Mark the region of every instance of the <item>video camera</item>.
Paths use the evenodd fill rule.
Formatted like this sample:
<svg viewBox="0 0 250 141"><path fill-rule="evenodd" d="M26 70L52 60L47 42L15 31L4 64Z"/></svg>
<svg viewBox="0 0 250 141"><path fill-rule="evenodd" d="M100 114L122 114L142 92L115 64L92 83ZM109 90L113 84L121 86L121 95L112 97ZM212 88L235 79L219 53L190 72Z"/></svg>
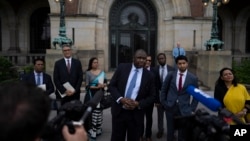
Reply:
<svg viewBox="0 0 250 141"><path fill-rule="evenodd" d="M62 129L64 125L67 125L71 134L75 134L75 130L74 126L75 124L83 126L84 122L87 118L92 112L92 110L96 108L97 105L101 100L103 96L103 92L101 91L97 91L94 95L92 99L88 102L86 104L82 104L82 102L78 100L74 100L64 104L60 109L57 116L48 122L45 128L43 134L42 132L42 137L43 141L62 141L64 140L62 134Z"/></svg>
<svg viewBox="0 0 250 141"><path fill-rule="evenodd" d="M175 124L176 124L180 125L176 128L181 128L185 130L186 132L187 141L204 141L202 140L209 141L229 141L230 139L230 127L221 117L214 115L209 114L205 109L198 109L195 113L195 114L190 116L184 117L179 117L176 119L175 120Z"/></svg>

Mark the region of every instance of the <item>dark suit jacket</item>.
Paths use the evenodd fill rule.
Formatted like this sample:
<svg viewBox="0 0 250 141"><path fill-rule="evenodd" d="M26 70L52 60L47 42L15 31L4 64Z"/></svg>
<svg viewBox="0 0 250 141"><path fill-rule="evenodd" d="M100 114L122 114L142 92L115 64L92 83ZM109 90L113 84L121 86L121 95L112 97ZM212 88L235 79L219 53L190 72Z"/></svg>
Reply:
<svg viewBox="0 0 250 141"><path fill-rule="evenodd" d="M75 89L76 93L72 96L70 96L74 99L79 99L80 97L80 89L82 85L83 78L83 74L81 62L79 60L72 58L71 64L71 68L70 73L68 73L66 64L64 58L61 59L55 62L53 77L55 86L56 86L56 97L59 99L61 99L61 97L58 92L59 90L61 94L65 93L66 90L63 85L65 82L69 82ZM67 98L68 96L64 97Z"/></svg>
<svg viewBox="0 0 250 141"><path fill-rule="evenodd" d="M160 103L160 97L159 99L160 93L160 89L161 91L162 84L159 71L160 66L159 65L153 68L153 72L155 75L155 81L156 85L155 83L156 87L156 96L155 103ZM168 65L167 64L167 69L168 73L175 70L174 68Z"/></svg>
<svg viewBox="0 0 250 141"><path fill-rule="evenodd" d="M41 83L46 85L46 94L49 95L54 92L54 86L52 81L51 76L43 72L43 83ZM34 85L36 85L35 74L34 72L31 73L23 75L22 79L21 80L31 84Z"/></svg>
<svg viewBox="0 0 250 141"><path fill-rule="evenodd" d="M120 64L114 74L110 82L109 86L109 90L111 94L114 99L114 103L112 104L111 111L113 116L115 116L119 115L119 114L122 109L122 105L121 103L117 103L116 100L121 97L124 97L125 95L126 86L130 72L132 68L132 63L127 63L125 64ZM138 94L136 100L137 102L138 100L140 109L135 109L134 115L135 119L142 120L140 117L144 118L143 117L144 115L144 111L143 109L150 105L154 102L155 90L154 79L153 74L151 74L148 70L144 68L142 74L142 78L141 83Z"/></svg>
<svg viewBox="0 0 250 141"><path fill-rule="evenodd" d="M196 110L198 103L198 101L194 99L193 98L190 104L190 96L187 92L186 90L189 85L193 85L194 87L198 88L198 79L196 76L189 72L187 72L187 75L182 89L179 93L177 86L176 87L177 71L172 71L174 72L169 73L166 78L162 86L161 90L160 99L161 103L168 112L171 112L171 109L174 109L174 106L176 106L177 98L178 100L178 106L180 113L181 111L181 116L184 116L189 115Z"/></svg>

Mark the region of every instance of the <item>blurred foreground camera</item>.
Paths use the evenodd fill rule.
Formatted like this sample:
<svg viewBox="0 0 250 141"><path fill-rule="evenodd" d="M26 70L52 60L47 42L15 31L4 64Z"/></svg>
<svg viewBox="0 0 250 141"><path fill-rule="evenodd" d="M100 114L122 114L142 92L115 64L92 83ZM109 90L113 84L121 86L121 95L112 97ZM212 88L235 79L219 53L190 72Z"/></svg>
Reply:
<svg viewBox="0 0 250 141"><path fill-rule="evenodd" d="M57 116L48 122L46 126L42 135L43 140L46 141L63 141L63 138L61 133L62 131L63 126L66 125L69 127L69 131L70 133L74 133L74 128L72 122L73 121L79 121L81 118L84 112L87 108L87 106L82 104L81 101L77 100L75 100L64 104L60 109Z"/></svg>
<svg viewBox="0 0 250 141"><path fill-rule="evenodd" d="M208 113L205 109L198 109L195 113L195 114L190 116L184 117L177 117L175 120L175 124L177 124L177 128L184 128L184 129L186 132L187 141L229 141L230 139L230 126L221 118L215 115L212 115Z"/></svg>

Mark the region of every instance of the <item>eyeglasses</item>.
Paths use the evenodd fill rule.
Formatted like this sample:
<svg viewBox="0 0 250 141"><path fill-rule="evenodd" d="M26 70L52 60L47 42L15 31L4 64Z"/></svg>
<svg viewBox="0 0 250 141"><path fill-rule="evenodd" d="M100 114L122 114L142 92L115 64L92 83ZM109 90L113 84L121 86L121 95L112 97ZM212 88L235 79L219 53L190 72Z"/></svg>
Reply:
<svg viewBox="0 0 250 141"><path fill-rule="evenodd" d="M64 50L62 51L64 52L71 51L71 49L66 49Z"/></svg>
<svg viewBox="0 0 250 141"><path fill-rule="evenodd" d="M145 60L150 62L152 61L150 60Z"/></svg>

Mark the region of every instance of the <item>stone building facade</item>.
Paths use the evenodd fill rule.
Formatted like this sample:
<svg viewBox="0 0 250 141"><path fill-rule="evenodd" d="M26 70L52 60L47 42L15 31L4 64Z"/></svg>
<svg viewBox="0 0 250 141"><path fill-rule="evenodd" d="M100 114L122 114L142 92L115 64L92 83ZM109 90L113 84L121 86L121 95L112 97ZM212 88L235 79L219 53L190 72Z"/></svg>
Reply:
<svg viewBox="0 0 250 141"><path fill-rule="evenodd" d="M167 63L173 64L171 52L178 40L188 53L190 59L195 58L193 55L206 49L204 45L206 41L210 39L213 11L211 3L208 7L203 7L202 0L70 0L65 0L65 17L67 36L73 40L75 53L75 57L79 58L82 62L84 71L86 70L88 59L93 56L98 56L101 68L112 75L113 71L119 63L131 61L131 55L136 49L141 48L145 49L148 53L154 57L160 52L165 52L167 56ZM48 57L46 70L50 73L53 71L53 62L60 57L60 50L55 50L52 44L53 39L58 35L60 17L60 4L54 0L23 0L19 1L13 0L0 0L0 55L11 58L17 65L25 65L31 60L29 56L35 57L44 55ZM246 56L250 54L250 1L243 1L231 0L228 4L220 6L218 12L219 38L224 41L223 51L231 51L232 56ZM196 63L198 59L193 59L192 62ZM196 68L197 68L197 64L193 64ZM154 64L157 64L155 59Z"/></svg>

